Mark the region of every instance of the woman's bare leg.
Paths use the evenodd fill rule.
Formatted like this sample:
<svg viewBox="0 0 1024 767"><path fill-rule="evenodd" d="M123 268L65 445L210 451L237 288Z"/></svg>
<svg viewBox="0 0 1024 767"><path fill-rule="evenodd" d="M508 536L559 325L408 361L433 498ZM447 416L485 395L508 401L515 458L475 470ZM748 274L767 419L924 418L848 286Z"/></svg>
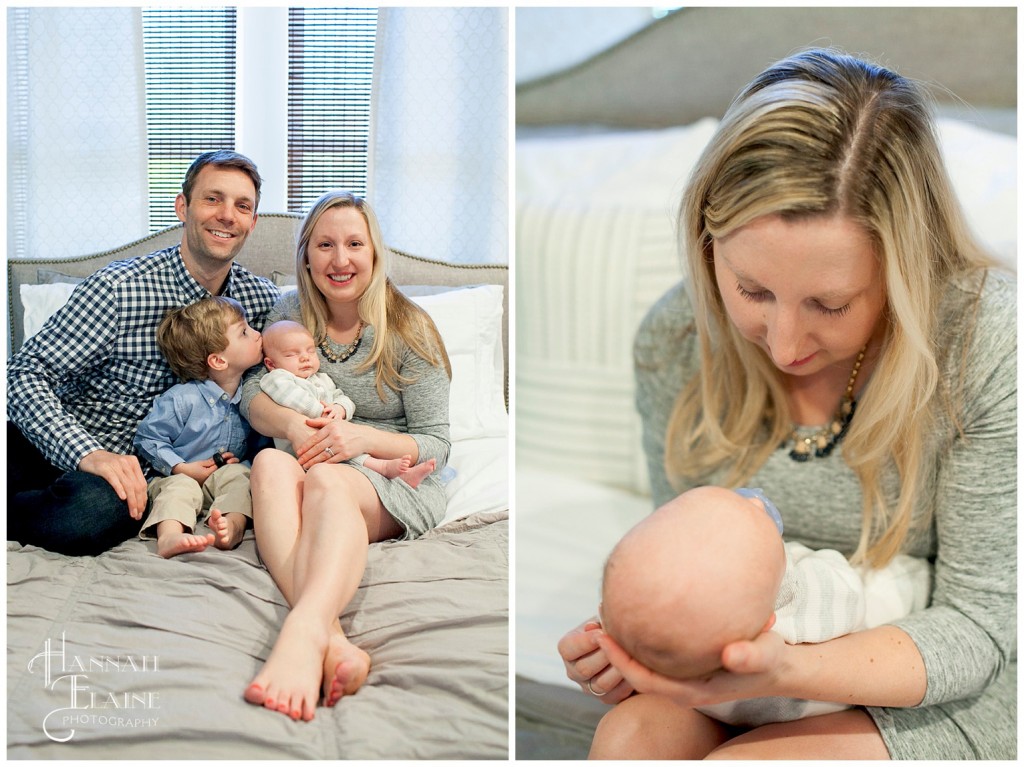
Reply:
<svg viewBox="0 0 1024 767"><path fill-rule="evenodd" d="M709 755L708 759L735 760L783 759L788 760L837 760L886 760L890 758L882 737L870 716L862 709L851 709L846 711L787 722L767 725L749 731L727 742Z"/></svg>
<svg viewBox="0 0 1024 767"><path fill-rule="evenodd" d="M311 719L321 690L329 705L360 687L369 670L369 655L347 642L337 618L357 590L364 570L368 543L400 535L401 527L385 512L370 482L356 470L344 465L316 466L303 476L295 460L265 451L257 457L268 456L253 469L254 522L261 556L291 607L270 657L246 691L246 699L297 718ZM285 475L296 481L283 482Z"/></svg>
<svg viewBox="0 0 1024 767"><path fill-rule="evenodd" d="M687 760L702 759L729 737L731 731L723 725L692 709L681 707L664 697L640 694L626 699L615 706L600 720L592 744L588 759L640 760L683 759Z"/></svg>

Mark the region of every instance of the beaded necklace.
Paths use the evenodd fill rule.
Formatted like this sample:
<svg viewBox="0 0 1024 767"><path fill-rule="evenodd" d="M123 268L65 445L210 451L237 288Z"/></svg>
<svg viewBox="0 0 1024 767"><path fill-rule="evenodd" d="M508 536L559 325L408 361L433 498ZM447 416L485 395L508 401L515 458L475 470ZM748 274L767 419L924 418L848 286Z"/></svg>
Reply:
<svg viewBox="0 0 1024 767"><path fill-rule="evenodd" d="M354 354L360 346L363 335L364 325L363 321L360 321L356 336L353 342L346 347L344 351L340 354L335 353L329 346L329 337L325 336L324 340L319 346L320 350L326 358L332 362L337 363L344 362Z"/></svg>
<svg viewBox="0 0 1024 767"><path fill-rule="evenodd" d="M780 446L784 448L792 443L789 455L792 460L805 463L812 456L819 458L827 457L841 441L845 435L852 420L856 407L853 391L857 377L867 349L867 344L860 351L854 364L847 386L833 420L823 429L808 435L801 435L796 426Z"/></svg>

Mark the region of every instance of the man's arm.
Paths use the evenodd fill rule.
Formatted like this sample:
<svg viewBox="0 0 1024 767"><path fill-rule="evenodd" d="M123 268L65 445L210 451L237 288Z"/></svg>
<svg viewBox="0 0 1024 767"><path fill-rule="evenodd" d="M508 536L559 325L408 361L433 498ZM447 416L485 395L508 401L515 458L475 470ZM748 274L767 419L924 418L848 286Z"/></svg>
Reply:
<svg viewBox="0 0 1024 767"><path fill-rule="evenodd" d="M78 287L67 304L54 315L35 336L27 340L20 351L11 360L8 370L8 416L54 466L67 471L77 470L82 459L92 452L103 450L103 446L77 418L67 411L55 391L61 384L108 360L116 337L118 310L113 290L104 280L92 278Z"/></svg>
<svg viewBox="0 0 1024 767"><path fill-rule="evenodd" d="M103 477L127 504L133 517L142 513L146 504L146 482L137 458L110 452L91 434L88 427L67 411L55 391L60 385L109 359L118 328L118 308L113 289L102 278L94 276L83 283L75 290L67 304L50 318L41 330L26 342L8 365L8 416L51 464L66 471L80 470Z"/></svg>

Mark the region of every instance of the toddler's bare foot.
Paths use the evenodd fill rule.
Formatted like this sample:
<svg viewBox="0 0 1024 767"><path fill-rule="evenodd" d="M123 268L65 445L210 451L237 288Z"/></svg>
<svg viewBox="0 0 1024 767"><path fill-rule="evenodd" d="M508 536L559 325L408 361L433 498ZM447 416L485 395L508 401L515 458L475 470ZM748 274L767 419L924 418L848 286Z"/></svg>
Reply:
<svg viewBox="0 0 1024 767"><path fill-rule="evenodd" d="M251 703L286 714L295 720L309 721L313 719L323 676L323 666L329 640L328 631L316 625L317 621L292 610L286 618L269 658L245 691L244 698Z"/></svg>
<svg viewBox="0 0 1024 767"><path fill-rule="evenodd" d="M339 630L331 633L327 652L324 659L323 700L326 707L334 706L344 695L351 695L358 691L367 678L371 664L370 655L354 645Z"/></svg>
<svg viewBox="0 0 1024 767"><path fill-rule="evenodd" d="M405 455L400 458L390 459L384 459L368 456L363 461L363 465L368 468L390 479L395 479L412 465L411 456Z"/></svg>
<svg viewBox="0 0 1024 767"><path fill-rule="evenodd" d="M158 535L157 548L157 553L164 558L170 558L179 554L202 551L214 542L214 535L199 535L182 532L173 532Z"/></svg>
<svg viewBox="0 0 1024 767"><path fill-rule="evenodd" d="M421 483L436 467L436 459L429 459L429 460L415 465L404 471L398 477L415 489Z"/></svg>
<svg viewBox="0 0 1024 767"><path fill-rule="evenodd" d="M246 526L247 519L243 514L234 512L224 515L217 509L211 509L211 514L207 522L208 527L214 532L214 544L218 549L227 550L235 548L241 542Z"/></svg>

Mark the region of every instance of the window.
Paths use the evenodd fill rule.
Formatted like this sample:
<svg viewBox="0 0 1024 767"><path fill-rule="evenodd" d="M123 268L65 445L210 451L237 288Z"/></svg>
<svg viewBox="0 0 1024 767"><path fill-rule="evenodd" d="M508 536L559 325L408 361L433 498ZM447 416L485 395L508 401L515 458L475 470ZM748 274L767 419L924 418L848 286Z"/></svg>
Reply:
<svg viewBox="0 0 1024 767"><path fill-rule="evenodd" d="M324 190L341 187L362 195L366 193L370 110L377 12L375 8L290 8L288 14L288 85L287 210L304 211ZM148 8L143 10L150 225L153 231L177 222L172 202L190 162L199 153L213 147L235 147L236 99L236 12L234 8L193 8Z"/></svg>
<svg viewBox="0 0 1024 767"><path fill-rule="evenodd" d="M214 148L237 149L256 159L265 180L261 210L303 212L325 190L341 188L373 197L378 214L387 209L388 232L396 247L447 260L507 260L508 89L508 11L495 8L340 8L265 6L191 7L37 7L8 9L9 92L8 95L8 257L63 258L103 250L177 223L173 204L188 166L198 153ZM53 200L72 200L59 227L52 226Z"/></svg>
<svg viewBox="0 0 1024 767"><path fill-rule="evenodd" d="M376 8L340 9L307 7L289 9L288 162L288 184L287 205L289 211L304 211L327 189L345 189L361 195L366 194L371 100L377 15Z"/></svg>
<svg viewBox="0 0 1024 767"><path fill-rule="evenodd" d="M173 202L189 165L197 155L212 148L235 148L236 17L234 8L194 8L150 8L142 9L148 151L148 207L151 232L177 223Z"/></svg>

